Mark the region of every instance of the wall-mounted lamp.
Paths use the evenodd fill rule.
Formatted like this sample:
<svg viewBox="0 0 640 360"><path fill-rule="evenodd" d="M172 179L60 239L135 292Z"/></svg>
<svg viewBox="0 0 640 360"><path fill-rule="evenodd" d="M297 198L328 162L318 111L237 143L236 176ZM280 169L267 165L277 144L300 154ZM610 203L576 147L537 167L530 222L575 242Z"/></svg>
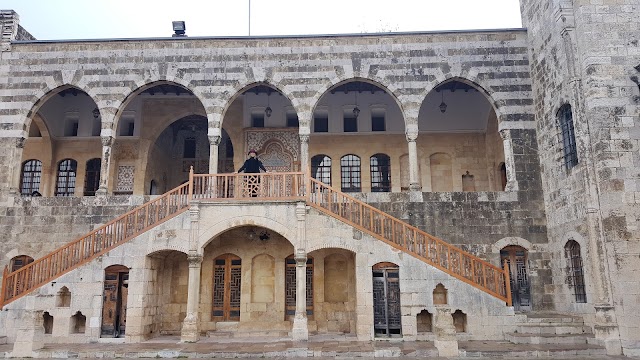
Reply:
<svg viewBox="0 0 640 360"><path fill-rule="evenodd" d="M269 240L271 235L265 230L259 231L258 232L256 228L251 227L247 232L247 236L250 240L254 240L258 239L262 241L264 241Z"/></svg>
<svg viewBox="0 0 640 360"><path fill-rule="evenodd" d="M175 33L171 36L174 37L182 37L186 36L186 26L185 21L172 21L172 25L174 32Z"/></svg>
<svg viewBox="0 0 640 360"><path fill-rule="evenodd" d="M447 104L444 101L444 89L441 89L441 105L440 103L439 108L441 112L441 113L445 113L447 108Z"/></svg>
<svg viewBox="0 0 640 360"><path fill-rule="evenodd" d="M357 104L357 95L358 91L357 88L354 94L355 94L355 106L352 111L355 118L358 118L360 111Z"/></svg>
<svg viewBox="0 0 640 360"><path fill-rule="evenodd" d="M268 89L267 94L267 103L268 101L267 107L265 110L265 114L268 119L272 114L272 109L270 106L270 92Z"/></svg>

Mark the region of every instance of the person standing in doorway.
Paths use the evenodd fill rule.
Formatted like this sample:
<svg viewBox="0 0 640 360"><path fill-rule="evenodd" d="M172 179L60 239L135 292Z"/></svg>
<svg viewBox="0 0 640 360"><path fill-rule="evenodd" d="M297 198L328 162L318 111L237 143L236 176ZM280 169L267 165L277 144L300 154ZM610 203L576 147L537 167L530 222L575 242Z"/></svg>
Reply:
<svg viewBox="0 0 640 360"><path fill-rule="evenodd" d="M243 172L247 174L256 174L260 173L260 170L267 172L261 161L257 157L257 152L255 149L251 149L248 153L249 158L245 160L245 161L241 168L236 172ZM260 176L252 175L245 178L246 189L250 197L255 197L259 194Z"/></svg>

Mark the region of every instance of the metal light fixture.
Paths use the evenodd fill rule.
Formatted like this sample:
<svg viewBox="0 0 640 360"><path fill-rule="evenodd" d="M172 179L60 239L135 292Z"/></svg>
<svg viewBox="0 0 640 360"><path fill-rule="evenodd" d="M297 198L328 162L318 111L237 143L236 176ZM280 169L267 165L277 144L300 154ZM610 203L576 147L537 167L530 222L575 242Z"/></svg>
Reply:
<svg viewBox="0 0 640 360"><path fill-rule="evenodd" d="M271 235L265 230L260 231L260 232L256 231L257 229L253 227L251 227L247 232L247 236L251 241L258 239L261 241L265 241L269 240Z"/></svg>
<svg viewBox="0 0 640 360"><path fill-rule="evenodd" d="M175 33L171 36L174 37L182 37L186 36L185 34L186 30L186 26L185 21L172 21L172 25L174 32Z"/></svg>
<svg viewBox="0 0 640 360"><path fill-rule="evenodd" d="M357 104L357 95L358 91L356 88L355 93L355 106L352 111L355 118L358 118L360 111Z"/></svg>
<svg viewBox="0 0 640 360"><path fill-rule="evenodd" d="M265 110L265 114L267 118L271 116L272 114L272 110L270 106L270 90L267 90L267 103L268 101L267 108Z"/></svg>
<svg viewBox="0 0 640 360"><path fill-rule="evenodd" d="M98 108L97 107L92 110L93 117L96 119L100 116L100 112Z"/></svg>
<svg viewBox="0 0 640 360"><path fill-rule="evenodd" d="M442 97L441 96L442 101L440 105L439 104L439 108L441 112L441 113L445 113L447 108L447 104L444 101L444 89L440 89L441 93Z"/></svg>

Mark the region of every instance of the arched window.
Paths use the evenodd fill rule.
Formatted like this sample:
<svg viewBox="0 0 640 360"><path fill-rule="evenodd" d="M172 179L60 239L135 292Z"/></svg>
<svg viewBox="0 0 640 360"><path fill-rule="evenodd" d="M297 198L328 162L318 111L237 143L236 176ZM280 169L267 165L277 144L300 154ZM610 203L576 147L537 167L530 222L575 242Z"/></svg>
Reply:
<svg viewBox="0 0 640 360"><path fill-rule="evenodd" d="M558 124L560 128L562 139L563 156L565 168L568 170L577 165L578 161L575 136L574 131L574 125L572 117L572 110L570 104L564 104L559 110L557 114Z"/></svg>
<svg viewBox="0 0 640 360"><path fill-rule="evenodd" d="M370 161L371 189L372 192L391 192L390 163L390 158L388 155L379 153L371 156Z"/></svg>
<svg viewBox="0 0 640 360"><path fill-rule="evenodd" d="M567 278L569 286L573 289L574 296L577 303L586 303L586 289L584 279L584 274L580 246L575 240L569 240L565 245L565 256L567 263Z"/></svg>
<svg viewBox="0 0 640 360"><path fill-rule="evenodd" d="M35 260L31 257L26 255L18 255L20 256L16 256L11 259L10 264L11 272L13 272L29 264Z"/></svg>
<svg viewBox="0 0 640 360"><path fill-rule="evenodd" d="M60 162L58 166L58 171L57 178L56 189L55 196L73 196L75 189L77 162L72 159L65 159Z"/></svg>
<svg viewBox="0 0 640 360"><path fill-rule="evenodd" d="M341 188L343 192L361 192L361 166L360 159L358 156L351 154L342 157L340 163L341 161Z"/></svg>
<svg viewBox="0 0 640 360"><path fill-rule="evenodd" d="M85 181L84 192L84 196L94 196L99 187L101 166L101 158L95 158L88 161L86 165Z"/></svg>
<svg viewBox="0 0 640 360"><path fill-rule="evenodd" d="M23 163L21 176L20 191L21 195L34 195L34 193L39 193L39 188L41 180L42 170L42 162L38 160L33 159L27 161Z"/></svg>
<svg viewBox="0 0 640 360"><path fill-rule="evenodd" d="M313 178L326 184L331 186L331 158L326 155L322 154L313 156L311 160L311 170Z"/></svg>

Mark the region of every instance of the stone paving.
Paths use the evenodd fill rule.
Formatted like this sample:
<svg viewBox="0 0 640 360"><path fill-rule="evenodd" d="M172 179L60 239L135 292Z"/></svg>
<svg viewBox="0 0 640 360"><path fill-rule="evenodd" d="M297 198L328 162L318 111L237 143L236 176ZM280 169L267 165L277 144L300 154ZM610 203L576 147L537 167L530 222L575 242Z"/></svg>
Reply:
<svg viewBox="0 0 640 360"><path fill-rule="evenodd" d="M203 338L197 343L180 343L177 336L164 336L141 343L133 344L115 341L85 344L47 344L33 357L44 358L277 358L295 359L300 358L330 358L345 359L356 358L439 359L437 350L431 341L357 341L355 337L348 336L312 336L308 342L295 342L287 339L273 338L245 338L237 339ZM625 357L612 357L603 355L602 348L590 345L518 345L506 342L488 341L459 341L460 359L469 357L478 359L507 358L530 359L536 358L571 359L622 359ZM9 357L12 349L12 344L0 345L0 358Z"/></svg>

